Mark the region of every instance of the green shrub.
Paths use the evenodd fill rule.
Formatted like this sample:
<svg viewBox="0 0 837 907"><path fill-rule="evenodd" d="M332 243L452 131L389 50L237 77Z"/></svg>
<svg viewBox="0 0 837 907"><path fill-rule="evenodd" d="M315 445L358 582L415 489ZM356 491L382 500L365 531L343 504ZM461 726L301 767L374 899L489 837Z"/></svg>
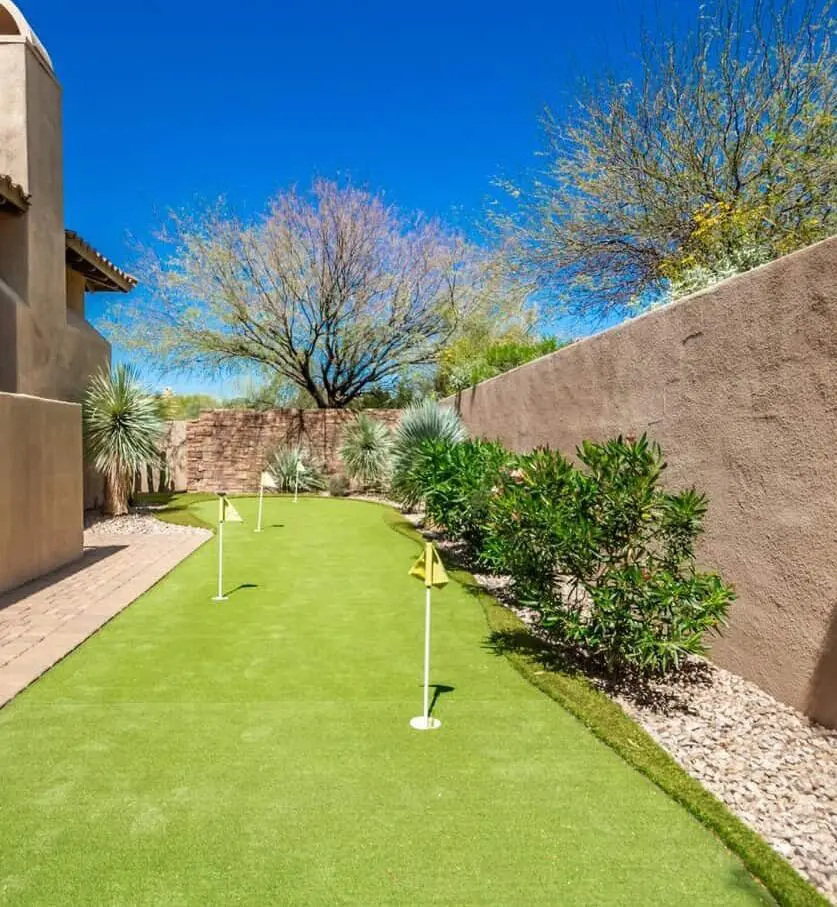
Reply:
<svg viewBox="0 0 837 907"><path fill-rule="evenodd" d="M435 440L423 442L414 461L411 481L424 501L427 517L453 537L461 538L468 542L477 553L481 552L485 539L491 505L500 483L518 459L499 443L473 440L456 443Z"/></svg>
<svg viewBox="0 0 837 907"><path fill-rule="evenodd" d="M704 634L722 627L734 593L717 575L696 572L693 543L702 530L707 506L705 497L691 489L674 495L658 487L664 464L660 448L643 437L636 442L618 438L599 445L585 441L577 452L583 468L576 468L557 452L543 449L521 459L520 469L506 475L501 492L493 497L483 556L496 569L510 574L521 601L541 612L543 623L580 654L602 661L612 671L631 667L646 672L662 672L678 667L684 655L705 653Z"/></svg>
<svg viewBox="0 0 837 907"><path fill-rule="evenodd" d="M383 489L388 482L390 470L392 441L391 434L387 426L361 412L344 430L340 454L348 478L357 482L367 488Z"/></svg>
<svg viewBox="0 0 837 907"><path fill-rule="evenodd" d="M346 476L339 474L334 474L328 478L328 492L331 497L347 497L350 493L350 483Z"/></svg>
<svg viewBox="0 0 837 907"><path fill-rule="evenodd" d="M326 486L322 471L312 460L305 448L299 445L282 445L271 454L265 470L272 476L277 485L277 490L284 492L293 492L297 486L297 468L299 463L298 478L298 491L303 492L320 491Z"/></svg>
<svg viewBox="0 0 837 907"><path fill-rule="evenodd" d="M427 441L440 441L454 444L465 439L466 431L458 414L450 408L441 406L430 398L419 403L410 405L404 412L394 432L392 452L392 471L391 490L396 499L406 506L415 506L422 498L422 489L415 484L416 470L416 461L421 455L422 444Z"/></svg>

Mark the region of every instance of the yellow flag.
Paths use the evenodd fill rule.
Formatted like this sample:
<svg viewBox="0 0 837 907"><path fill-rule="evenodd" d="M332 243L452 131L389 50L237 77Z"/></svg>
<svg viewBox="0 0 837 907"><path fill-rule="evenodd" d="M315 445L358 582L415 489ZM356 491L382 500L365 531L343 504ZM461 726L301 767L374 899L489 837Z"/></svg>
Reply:
<svg viewBox="0 0 837 907"><path fill-rule="evenodd" d="M441 587L447 584L449 580L437 550L432 542L427 542L423 553L416 561L408 574L423 580L426 587Z"/></svg>
<svg viewBox="0 0 837 907"><path fill-rule="evenodd" d="M243 522L241 516L231 502L227 499L226 495L222 494L219 497L219 523L228 521L235 522Z"/></svg>

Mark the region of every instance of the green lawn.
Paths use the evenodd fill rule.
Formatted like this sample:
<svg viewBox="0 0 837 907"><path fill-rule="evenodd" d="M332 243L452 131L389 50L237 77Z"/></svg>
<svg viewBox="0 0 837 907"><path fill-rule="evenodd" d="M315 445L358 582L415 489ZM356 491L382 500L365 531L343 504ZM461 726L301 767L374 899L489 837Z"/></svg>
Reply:
<svg viewBox="0 0 837 907"><path fill-rule="evenodd" d="M392 529L390 512L377 505L343 500L268 498L264 533L254 534L256 500L235 500L245 524L227 524L227 602L213 604L216 545L211 541L109 625L0 712L0 902L17 905L204 904L301 905L727 905L769 903L765 893L711 833L491 650L481 603L456 582L435 595L433 681L451 689L438 697L435 713L444 724L438 732L413 732L407 722L420 711L424 588L406 574L419 549L415 542ZM216 505L204 501L195 512L211 523Z"/></svg>

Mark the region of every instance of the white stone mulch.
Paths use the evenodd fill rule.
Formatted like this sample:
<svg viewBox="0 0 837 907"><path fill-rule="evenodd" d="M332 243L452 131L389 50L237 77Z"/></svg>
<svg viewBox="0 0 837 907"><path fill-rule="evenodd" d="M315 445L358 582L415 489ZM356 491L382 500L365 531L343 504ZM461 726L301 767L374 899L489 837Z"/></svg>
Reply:
<svg viewBox="0 0 837 907"><path fill-rule="evenodd" d="M627 688L613 689L591 677L684 768L771 845L832 902L837 904L837 730L830 730L816 724L746 680L706 661L694 659L677 676L647 683L642 690ZM477 582L520 616L537 636L547 636L537 625L537 613L515 605L511 598L508 578L475 574ZM461 557L464 551L462 544L439 540L439 547ZM421 515L411 514L407 517L420 528Z"/></svg>
<svg viewBox="0 0 837 907"><path fill-rule="evenodd" d="M213 533L203 528L180 525L162 521L147 513L131 513L125 516L109 517L87 513L85 517L85 539L109 535L152 535L166 534L181 535L185 534L209 536Z"/></svg>

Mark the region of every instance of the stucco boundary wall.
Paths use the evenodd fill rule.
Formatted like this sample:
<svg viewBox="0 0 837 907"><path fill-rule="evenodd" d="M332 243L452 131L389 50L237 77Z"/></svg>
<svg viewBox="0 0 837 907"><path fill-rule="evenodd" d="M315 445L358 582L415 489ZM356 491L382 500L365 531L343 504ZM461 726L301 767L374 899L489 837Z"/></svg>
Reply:
<svg viewBox="0 0 837 907"><path fill-rule="evenodd" d="M81 413L79 405L18 394L0 393L0 592L11 589L80 557L83 550L83 477Z"/></svg>
<svg viewBox="0 0 837 907"><path fill-rule="evenodd" d="M342 472L339 453L343 430L358 414L351 411L327 410L276 409L267 411L233 410L205 410L197 419L186 423L185 453L188 491L204 491L253 492L258 489L259 479L271 452L282 445L303 445L313 460L329 474ZM400 410L365 410L367 415L394 428L400 416Z"/></svg>
<svg viewBox="0 0 837 907"><path fill-rule="evenodd" d="M733 583L738 594L725 635L712 642L712 659L824 724L837 727L837 241L834 237L611 329L471 388L446 401L456 406L473 436L499 440L519 452L546 445L571 455L582 440L646 433L661 444L668 463L665 482L671 488L694 486L707 493L710 504L706 534L699 546L699 561Z"/></svg>

